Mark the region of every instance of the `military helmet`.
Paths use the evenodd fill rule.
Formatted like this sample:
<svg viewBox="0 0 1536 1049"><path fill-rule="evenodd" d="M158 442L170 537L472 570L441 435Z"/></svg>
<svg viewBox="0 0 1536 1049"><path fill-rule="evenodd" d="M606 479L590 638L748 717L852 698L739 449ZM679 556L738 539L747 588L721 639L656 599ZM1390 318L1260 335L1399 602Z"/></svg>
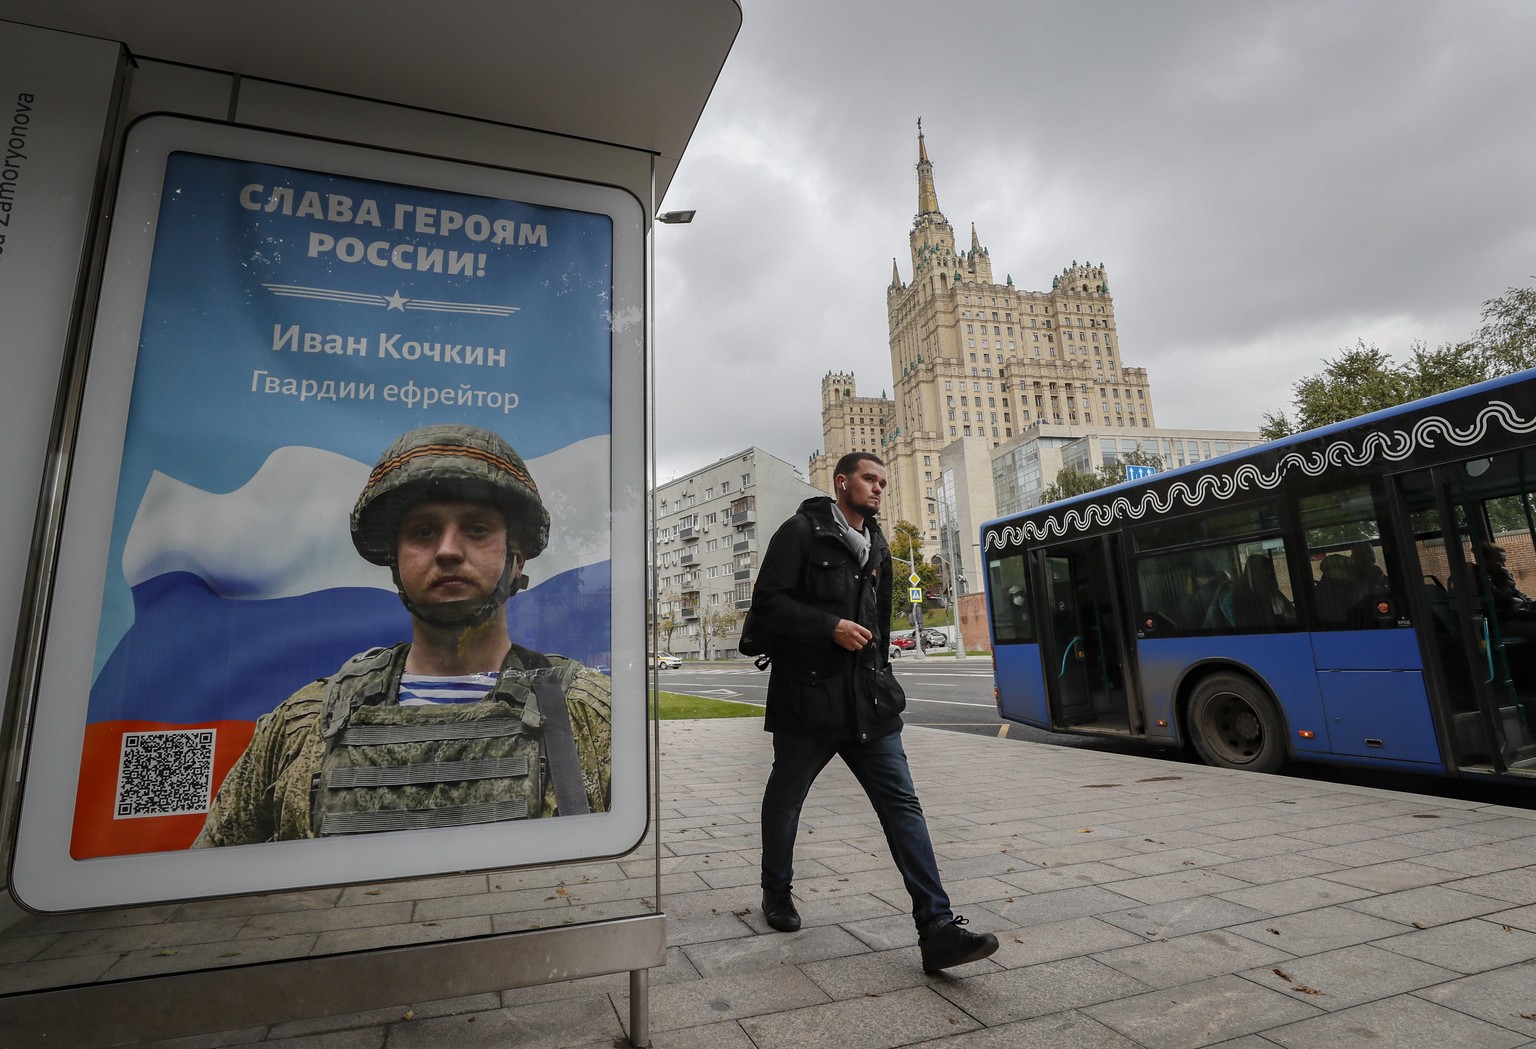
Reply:
<svg viewBox="0 0 1536 1049"><path fill-rule="evenodd" d="M525 560L536 556L546 548L551 520L524 461L503 438L487 430L459 424L440 424L415 429L400 436L384 452L354 506L349 519L354 546L363 558L380 566L393 566L397 558L397 540L400 517L412 506L426 500L465 500L487 503L499 509L505 518L508 534Z"/></svg>

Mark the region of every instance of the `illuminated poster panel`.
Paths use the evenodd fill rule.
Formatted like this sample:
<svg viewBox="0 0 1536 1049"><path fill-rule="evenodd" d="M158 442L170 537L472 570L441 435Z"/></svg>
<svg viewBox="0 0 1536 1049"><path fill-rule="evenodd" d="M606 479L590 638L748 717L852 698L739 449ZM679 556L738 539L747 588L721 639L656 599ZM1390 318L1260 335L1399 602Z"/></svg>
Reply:
<svg viewBox="0 0 1536 1049"><path fill-rule="evenodd" d="M642 207L618 189L155 117L131 132L90 364L24 792L12 885L24 904L47 911L583 859L628 851L646 830L643 600ZM465 653L497 653L486 666Z"/></svg>

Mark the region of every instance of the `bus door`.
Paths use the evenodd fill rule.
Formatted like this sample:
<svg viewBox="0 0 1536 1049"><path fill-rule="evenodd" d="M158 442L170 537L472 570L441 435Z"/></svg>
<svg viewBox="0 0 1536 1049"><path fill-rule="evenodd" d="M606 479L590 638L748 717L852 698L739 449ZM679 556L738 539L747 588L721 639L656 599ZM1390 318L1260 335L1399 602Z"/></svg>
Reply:
<svg viewBox="0 0 1536 1049"><path fill-rule="evenodd" d="M999 716L1040 728L1051 728L1051 722L1044 684L1034 596L1036 592L1031 582L1025 552L1019 551L988 557L986 589L992 638L995 691Z"/></svg>
<svg viewBox="0 0 1536 1049"><path fill-rule="evenodd" d="M1126 661L1128 614L1115 581L1110 545L1119 538L1109 536L1056 545L1039 551L1038 563L1046 616L1042 626L1042 661L1055 725L1073 730L1141 734L1144 730L1139 713L1130 702Z"/></svg>
<svg viewBox="0 0 1536 1049"><path fill-rule="evenodd" d="M1536 498L1536 453L1526 450L1405 474L1397 482L1411 525L1420 579L1418 616L1427 660L1436 666L1439 687L1433 690L1455 764L1460 768L1536 776L1536 607L1527 609L1506 592L1516 585L1511 566L1530 579L1532 573L1533 502Z"/></svg>

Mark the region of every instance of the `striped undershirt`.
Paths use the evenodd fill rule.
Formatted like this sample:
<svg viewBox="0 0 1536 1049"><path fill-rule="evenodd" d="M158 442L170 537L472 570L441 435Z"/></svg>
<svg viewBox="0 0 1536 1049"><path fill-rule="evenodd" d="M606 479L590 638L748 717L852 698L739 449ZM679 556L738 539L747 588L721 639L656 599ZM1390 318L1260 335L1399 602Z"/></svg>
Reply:
<svg viewBox="0 0 1536 1049"><path fill-rule="evenodd" d="M402 706L416 706L475 703L485 698L495 686L499 677L499 672L484 672L458 676L435 676L406 674L401 677L397 703Z"/></svg>

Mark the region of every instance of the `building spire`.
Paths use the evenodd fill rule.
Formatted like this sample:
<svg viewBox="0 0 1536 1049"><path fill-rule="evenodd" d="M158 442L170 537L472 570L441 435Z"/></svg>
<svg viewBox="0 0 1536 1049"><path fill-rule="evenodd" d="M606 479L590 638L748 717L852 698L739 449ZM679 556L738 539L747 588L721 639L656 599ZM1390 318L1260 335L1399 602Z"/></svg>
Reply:
<svg viewBox="0 0 1536 1049"><path fill-rule="evenodd" d="M901 280L896 260L893 256L892 263L892 274L891 287L898 288L901 286Z"/></svg>
<svg viewBox="0 0 1536 1049"><path fill-rule="evenodd" d="M979 254L981 249L975 223L971 222L971 249L972 253Z"/></svg>
<svg viewBox="0 0 1536 1049"><path fill-rule="evenodd" d="M919 198L918 211L919 215L940 213L933 177L932 165L928 157L920 117L918 121L919 157L917 168L919 179Z"/></svg>

